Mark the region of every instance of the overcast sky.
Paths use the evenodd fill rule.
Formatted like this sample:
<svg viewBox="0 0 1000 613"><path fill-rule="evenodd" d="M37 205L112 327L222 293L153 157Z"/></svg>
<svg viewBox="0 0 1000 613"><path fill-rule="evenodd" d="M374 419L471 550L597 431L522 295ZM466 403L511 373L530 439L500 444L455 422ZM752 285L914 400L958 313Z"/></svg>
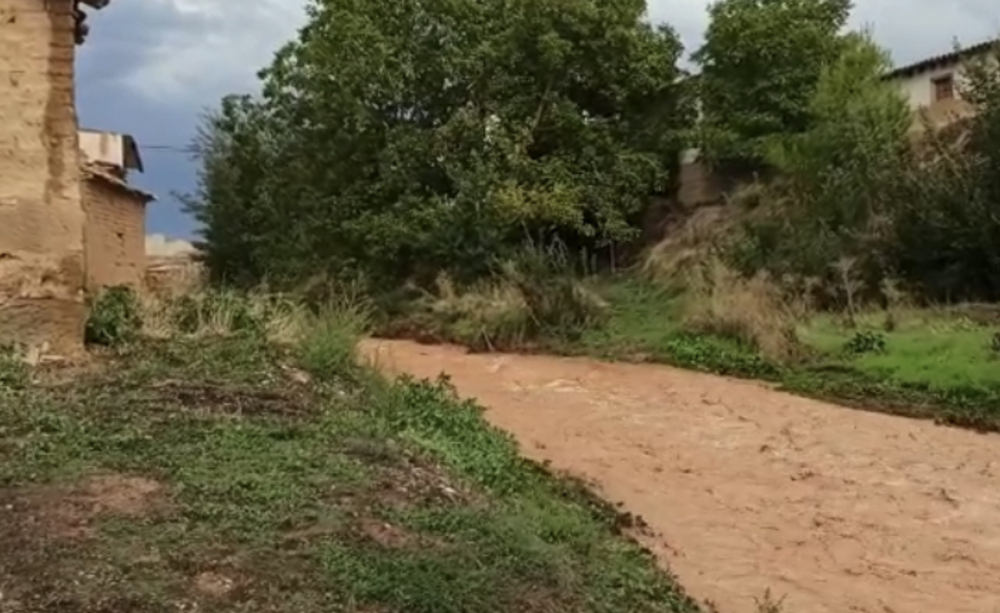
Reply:
<svg viewBox="0 0 1000 613"><path fill-rule="evenodd" d="M81 125L90 128L124 132L134 135L142 147L146 172L133 180L161 197L149 208L148 231L184 238L194 235L195 225L181 213L170 192L191 190L195 169L184 153L163 147L183 148L190 142L201 111L215 106L223 94L256 91L255 72L268 63L273 52L293 36L304 19L305 0L142 0L113 0L109 7L90 16L91 35L78 54L78 106ZM891 51L898 65L950 50L955 40L970 45L1000 33L1000 15L995 0L855 0L853 26L871 25L878 40ZM679 32L689 53L699 45L707 20L707 0L648 0L650 16L656 22L668 22Z"/></svg>

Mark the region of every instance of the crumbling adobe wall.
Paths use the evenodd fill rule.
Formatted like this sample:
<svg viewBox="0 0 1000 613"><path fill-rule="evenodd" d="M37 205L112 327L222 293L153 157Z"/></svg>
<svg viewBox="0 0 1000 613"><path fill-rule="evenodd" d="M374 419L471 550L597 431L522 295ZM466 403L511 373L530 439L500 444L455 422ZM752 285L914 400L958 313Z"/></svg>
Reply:
<svg viewBox="0 0 1000 613"><path fill-rule="evenodd" d="M88 291L95 292L101 288L125 285L141 291L146 271L145 236L145 201L137 195L99 176L91 176L83 180L83 200L86 219L85 234L85 266Z"/></svg>
<svg viewBox="0 0 1000 613"><path fill-rule="evenodd" d="M72 0L0 0L0 343L19 342L35 348L47 344L50 351L65 355L81 349L85 313L83 297L83 228L79 160L73 86L75 30Z"/></svg>

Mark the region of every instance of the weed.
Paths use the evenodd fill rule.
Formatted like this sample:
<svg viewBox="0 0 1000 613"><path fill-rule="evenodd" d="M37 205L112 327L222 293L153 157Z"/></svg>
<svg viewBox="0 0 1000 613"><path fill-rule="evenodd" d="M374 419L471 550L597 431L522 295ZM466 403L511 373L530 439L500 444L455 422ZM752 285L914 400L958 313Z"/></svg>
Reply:
<svg viewBox="0 0 1000 613"><path fill-rule="evenodd" d="M140 305L135 291L125 285L104 289L92 303L86 325L86 341L91 344L113 347L121 346L135 341L142 327L142 321Z"/></svg>
<svg viewBox="0 0 1000 613"><path fill-rule="evenodd" d="M310 325L311 316L303 302L291 296L257 291L248 293L225 289L208 289L181 295L147 298L142 305L143 315L143 334L150 337L161 338L238 335L258 335L284 345L291 345L298 341L306 327Z"/></svg>
<svg viewBox="0 0 1000 613"><path fill-rule="evenodd" d="M766 589L762 598L754 598L758 613L781 613L784 609L785 596L778 600L775 600L770 589Z"/></svg>
<svg viewBox="0 0 1000 613"><path fill-rule="evenodd" d="M845 345L844 348L847 353L855 355L861 355L871 353L884 353L886 350L886 340L884 335L877 331L857 331Z"/></svg>
<svg viewBox="0 0 1000 613"><path fill-rule="evenodd" d="M858 310L857 299L858 294L864 289L864 284L859 278L857 267L857 258L845 256L837 260L832 266L839 284L839 290L842 294L846 307L846 314L848 325L852 328L856 326L855 318Z"/></svg>
<svg viewBox="0 0 1000 613"><path fill-rule="evenodd" d="M598 287L610 304L606 325L588 330L576 343L553 343L547 347L565 353L585 353L611 359L635 360L659 362L707 372L716 372L729 375L773 379L779 376L780 366L757 353L746 343L717 335L693 332L685 328L682 322L689 304L677 290L636 278L618 280Z"/></svg>
<svg viewBox="0 0 1000 613"><path fill-rule="evenodd" d="M29 381L29 368L22 357L17 347L12 345L0 346L0 394L11 391L24 389Z"/></svg>
<svg viewBox="0 0 1000 613"><path fill-rule="evenodd" d="M732 206L725 205L700 207L665 232L665 238L650 249L643 263L643 272L657 282L670 284L683 283L688 275L703 263L715 257L720 246L725 244L733 230L737 215L742 207L734 202ZM759 184L753 184L752 192L759 193Z"/></svg>
<svg viewBox="0 0 1000 613"><path fill-rule="evenodd" d="M334 380L344 378L352 380L357 373L356 346L368 323L367 313L363 308L347 304L326 307L311 317L312 321L308 333L301 338L298 345L299 359L304 368L314 375L323 379Z"/></svg>
<svg viewBox="0 0 1000 613"><path fill-rule="evenodd" d="M172 306L175 327L182 333L191 334L205 333L220 334L247 332L260 332L262 327L261 313L253 308L253 302L244 295L234 291L217 290L194 294L182 295Z"/></svg>
<svg viewBox="0 0 1000 613"><path fill-rule="evenodd" d="M569 339L575 339L586 329L601 323L606 312L606 303L598 296L589 290L573 275L565 249L554 246L548 249L527 248L515 259L501 265L502 278L516 287L521 295L536 329L538 335L560 336Z"/></svg>
<svg viewBox="0 0 1000 613"><path fill-rule="evenodd" d="M457 342L478 350L517 350L554 342L572 342L607 319L607 304L595 293L573 275L564 252L554 247L547 250L528 248L516 258L498 264L495 276L489 280L458 288L446 274L438 275L435 295L425 294L413 303L410 311L382 330L392 336L399 335Z"/></svg>
<svg viewBox="0 0 1000 613"><path fill-rule="evenodd" d="M437 278L437 297L432 299L429 312L437 322L437 328L443 336L477 349L513 348L523 346L532 339L534 323L528 306L522 294L513 284L499 280L479 284L459 292L445 274Z"/></svg>

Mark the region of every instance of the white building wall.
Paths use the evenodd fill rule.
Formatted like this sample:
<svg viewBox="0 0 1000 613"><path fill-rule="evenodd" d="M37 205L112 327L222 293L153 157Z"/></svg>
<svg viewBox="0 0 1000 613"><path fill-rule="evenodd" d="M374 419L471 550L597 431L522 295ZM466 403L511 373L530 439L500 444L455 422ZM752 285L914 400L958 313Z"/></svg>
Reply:
<svg viewBox="0 0 1000 613"><path fill-rule="evenodd" d="M951 74L955 75L955 97L959 99L963 81L961 64L956 63L945 66L941 66L929 71L920 72L916 74L898 78L897 82L901 90L907 97L913 110L929 106L934 102L934 80Z"/></svg>

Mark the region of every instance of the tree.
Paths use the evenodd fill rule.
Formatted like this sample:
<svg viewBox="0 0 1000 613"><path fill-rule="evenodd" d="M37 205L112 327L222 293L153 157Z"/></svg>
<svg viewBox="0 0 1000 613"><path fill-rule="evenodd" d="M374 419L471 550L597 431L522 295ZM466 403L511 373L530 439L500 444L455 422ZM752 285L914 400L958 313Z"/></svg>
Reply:
<svg viewBox="0 0 1000 613"><path fill-rule="evenodd" d="M769 135L801 132L809 127L812 115L809 107L815 87L823 68L838 57L842 44L841 33L851 10L851 0L720 0L709 6L710 20L703 45L692 58L702 68L699 79L702 120L699 132L702 147L709 160L736 170L759 170L763 165L763 143Z"/></svg>
<svg viewBox="0 0 1000 613"><path fill-rule="evenodd" d="M891 66L888 53L876 45L867 32L845 35L840 56L822 70L807 106L806 129L797 133L769 135L761 140L762 159L781 177L768 189L780 205L751 234L757 242L751 251L764 260L753 262L751 267L766 267L775 272L820 277L834 274L830 264L842 258L853 258L855 271L868 284L863 289L876 291L890 266L886 254L886 241L891 240L891 219L900 195L897 185L910 164L908 132L913 122L908 103L894 84L883 79Z"/></svg>
<svg viewBox="0 0 1000 613"><path fill-rule="evenodd" d="M962 97L973 111L967 119L959 121L939 133L928 133L917 166L905 179L899 205L894 217L893 255L900 275L931 299L938 301L1000 300L1000 44L982 57L971 57L964 63Z"/></svg>
<svg viewBox="0 0 1000 613"><path fill-rule="evenodd" d="M887 213L889 205L881 200L887 193L888 175L899 171L908 153L907 134L913 122L908 102L893 83L883 80L891 67L890 55L875 44L869 33L847 35L840 56L828 66L823 68L808 106L808 128L798 133L772 135L763 141L764 159L783 176L795 193L794 200L811 208L810 216L820 220L835 232L851 232L862 227L875 216Z"/></svg>
<svg viewBox="0 0 1000 613"><path fill-rule="evenodd" d="M681 142L678 135L690 118L677 85L680 44L670 28L655 29L644 22L643 0L422 0L312 0L308 24L263 73L263 98L227 106L206 124L201 149L202 181L188 207L205 226L208 260L220 276L235 277L243 266L253 276L294 277L296 273L364 274L379 283L395 283L404 278L426 279L442 270L473 278L529 237L544 242L557 237L571 246L599 249L635 236L634 221L652 193L668 186ZM238 212L242 219L234 224L228 211Z"/></svg>

